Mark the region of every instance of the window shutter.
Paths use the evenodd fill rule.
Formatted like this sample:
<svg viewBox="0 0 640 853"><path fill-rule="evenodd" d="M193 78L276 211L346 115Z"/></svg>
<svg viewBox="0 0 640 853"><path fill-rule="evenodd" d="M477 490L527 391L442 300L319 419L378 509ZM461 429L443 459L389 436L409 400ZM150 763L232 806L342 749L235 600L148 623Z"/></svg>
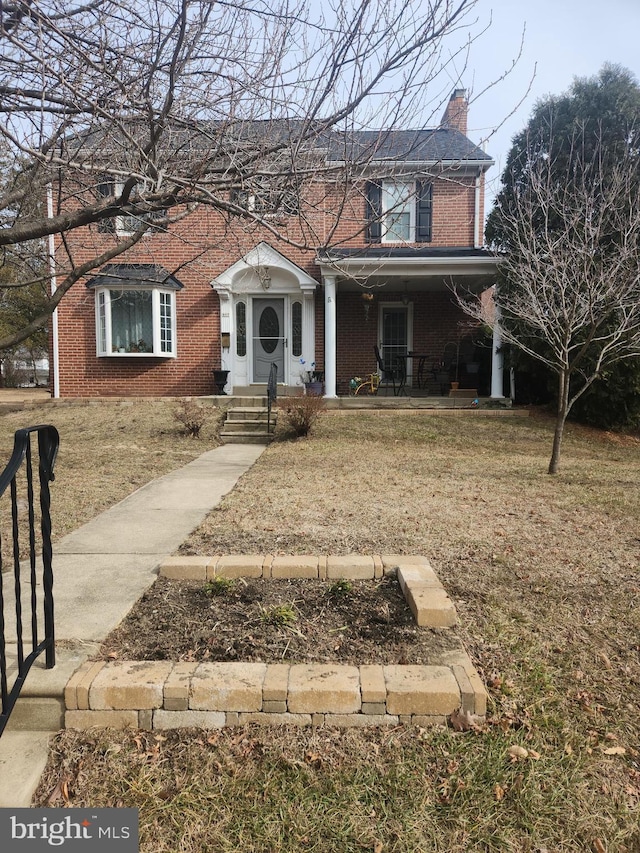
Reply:
<svg viewBox="0 0 640 853"><path fill-rule="evenodd" d="M372 243L380 243L382 228L381 222L382 210L382 189L381 185L373 182L368 182L366 186L366 197L365 216L368 224L367 225L365 235L365 241Z"/></svg>
<svg viewBox="0 0 640 853"><path fill-rule="evenodd" d="M432 238L432 183L428 182L418 181L416 187L417 191L416 230L416 242L430 242Z"/></svg>
<svg viewBox="0 0 640 853"><path fill-rule="evenodd" d="M115 197L115 182L110 176L106 175L100 177L97 187L97 192L100 197L104 199ZM115 233L116 227L114 218L105 219L99 220L97 224L98 231L101 233Z"/></svg>

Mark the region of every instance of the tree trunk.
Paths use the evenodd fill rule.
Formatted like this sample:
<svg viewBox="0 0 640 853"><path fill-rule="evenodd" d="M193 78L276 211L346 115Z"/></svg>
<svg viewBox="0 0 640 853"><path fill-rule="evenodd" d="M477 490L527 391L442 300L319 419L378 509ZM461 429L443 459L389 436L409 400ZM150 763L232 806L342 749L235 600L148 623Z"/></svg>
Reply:
<svg viewBox="0 0 640 853"><path fill-rule="evenodd" d="M557 474L565 424L569 409L568 401L569 399L569 375L568 371L562 371L559 375L559 387L557 411L552 453L548 469L549 474Z"/></svg>

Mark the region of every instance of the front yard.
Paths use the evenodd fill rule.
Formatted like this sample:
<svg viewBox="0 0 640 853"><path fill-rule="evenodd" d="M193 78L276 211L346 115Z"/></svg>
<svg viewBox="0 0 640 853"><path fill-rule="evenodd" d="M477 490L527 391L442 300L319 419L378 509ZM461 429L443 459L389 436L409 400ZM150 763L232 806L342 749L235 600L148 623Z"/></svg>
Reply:
<svg viewBox="0 0 640 853"><path fill-rule="evenodd" d="M546 473L553 424L544 418L455 417L418 412L324 414L310 439L273 444L182 548L183 553L411 553L427 555L459 611L461 636L491 694L487 725L476 731L430 730L234 729L170 733L62 732L56 739L36 804L140 807L142 851L224 852L315 851L322 853L438 851L460 853L472 851L636 853L640 850L640 747L637 733L640 699L640 441L569 426L560 475L552 479ZM108 479L130 451L140 447L155 459L155 440L135 405L113 441L129 451L101 456ZM206 445L162 432L161 439L175 464ZM70 495L64 527L75 523ZM55 489L64 489L63 456ZM82 432L92 435L89 406ZM104 407L93 407L95 419L104 420ZM87 476L100 476L87 459ZM70 455L74 436L63 435Z"/></svg>

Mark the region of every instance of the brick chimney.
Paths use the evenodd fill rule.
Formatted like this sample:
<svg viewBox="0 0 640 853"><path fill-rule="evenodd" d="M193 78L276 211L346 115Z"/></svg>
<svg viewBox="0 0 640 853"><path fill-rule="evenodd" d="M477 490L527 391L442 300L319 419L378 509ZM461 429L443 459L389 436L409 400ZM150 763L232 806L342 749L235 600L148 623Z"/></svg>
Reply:
<svg viewBox="0 0 640 853"><path fill-rule="evenodd" d="M466 136L467 132L467 119L468 105L465 89L455 89L447 105L440 125L445 128L456 129Z"/></svg>

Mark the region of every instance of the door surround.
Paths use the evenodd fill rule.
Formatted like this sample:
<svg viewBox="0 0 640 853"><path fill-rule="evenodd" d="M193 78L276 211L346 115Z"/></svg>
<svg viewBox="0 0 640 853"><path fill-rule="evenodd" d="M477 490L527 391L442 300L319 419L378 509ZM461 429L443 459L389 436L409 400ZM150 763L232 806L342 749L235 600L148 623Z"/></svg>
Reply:
<svg viewBox="0 0 640 853"><path fill-rule="evenodd" d="M264 241L213 280L210 285L218 294L220 302L220 340L222 368L229 371L228 390L233 394L235 388L246 389L256 384L259 389L266 385L266 380L255 382L253 340L256 334L254 327L254 305L265 299L283 299L283 373L278 382L291 387L301 386L302 360L308 365L315 361L315 291L319 283L306 272Z"/></svg>

